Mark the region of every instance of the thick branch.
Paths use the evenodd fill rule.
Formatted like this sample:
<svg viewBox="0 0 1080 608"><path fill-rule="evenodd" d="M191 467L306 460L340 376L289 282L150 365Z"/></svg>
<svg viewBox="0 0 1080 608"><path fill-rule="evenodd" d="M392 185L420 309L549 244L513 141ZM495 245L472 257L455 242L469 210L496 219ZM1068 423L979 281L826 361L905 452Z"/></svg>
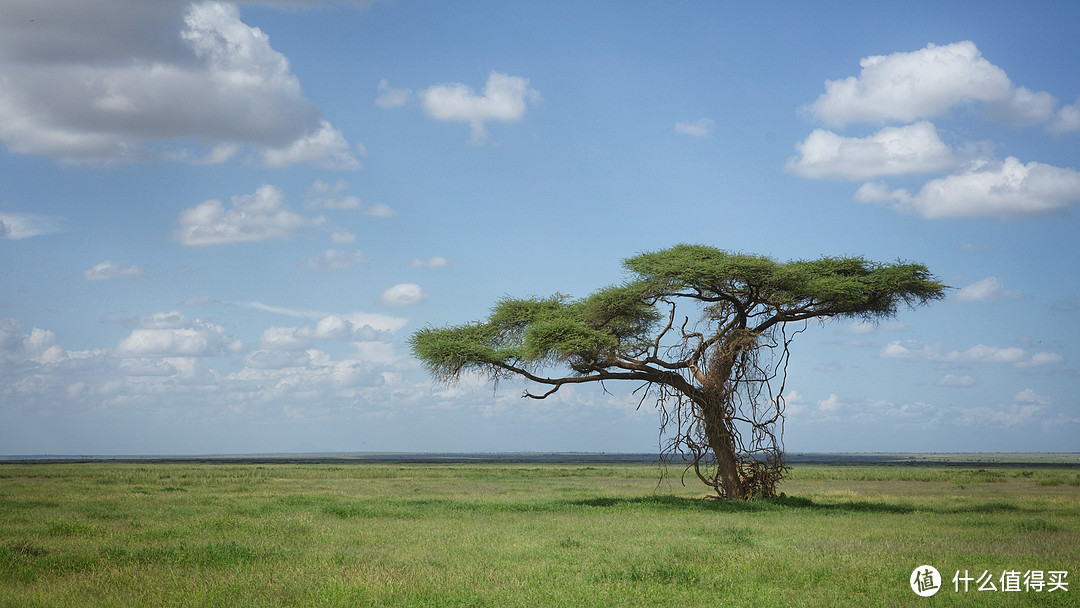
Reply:
<svg viewBox="0 0 1080 608"><path fill-rule="evenodd" d="M690 454L695 472L722 497L737 498L772 494L782 474L783 396L791 335L785 331L786 324L816 318L843 317L883 318L895 314L898 304L914 306L943 298L946 289L922 265L908 263L882 264L855 257L829 257L780 263L763 256L727 252L699 245L678 245L667 250L640 254L624 262L634 278L576 301L558 294L549 298L504 299L497 304L488 320L446 329L425 328L411 338L412 350L438 380L451 381L470 369L488 373L493 380L516 375L545 388L524 396L542 400L568 384L625 380L639 381L656 400L661 417L661 437L671 437L663 452ZM677 304L687 303L702 316L695 322L687 315L676 333ZM669 421L679 428L667 436L664 430Z"/></svg>

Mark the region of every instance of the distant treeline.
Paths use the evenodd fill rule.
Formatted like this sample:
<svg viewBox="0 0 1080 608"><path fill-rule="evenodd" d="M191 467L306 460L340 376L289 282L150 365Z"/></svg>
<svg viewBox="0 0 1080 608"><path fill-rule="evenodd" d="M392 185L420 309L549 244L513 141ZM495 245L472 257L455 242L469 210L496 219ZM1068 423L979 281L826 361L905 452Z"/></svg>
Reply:
<svg viewBox="0 0 1080 608"><path fill-rule="evenodd" d="M0 464L60 462L81 463L86 462L169 463L279 464L407 463L458 464L658 464L664 461L659 454L637 453L537 452L450 453L394 452L360 452L356 453L328 453L209 455L164 455L108 456L72 455L0 456ZM1074 453L848 453L788 453L785 458L790 465L946 466L992 468L1001 467L1027 467L1080 468L1080 454Z"/></svg>

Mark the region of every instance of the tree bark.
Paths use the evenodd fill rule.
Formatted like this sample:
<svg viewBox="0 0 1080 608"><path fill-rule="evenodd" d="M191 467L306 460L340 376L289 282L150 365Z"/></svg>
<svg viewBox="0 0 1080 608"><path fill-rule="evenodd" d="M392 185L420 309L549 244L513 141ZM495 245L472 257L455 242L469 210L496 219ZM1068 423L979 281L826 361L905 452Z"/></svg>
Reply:
<svg viewBox="0 0 1080 608"><path fill-rule="evenodd" d="M735 452L734 438L728 428L723 416L723 403L707 403L702 408L703 420L706 438L709 448L716 460L718 489L722 489L725 498L742 500L746 498L746 490L740 475Z"/></svg>
<svg viewBox="0 0 1080 608"><path fill-rule="evenodd" d="M733 387L728 385L743 349L754 347L757 334L738 328L718 344L708 366L708 373L702 388L702 400L697 404L700 410L705 436L709 449L716 460L718 489L722 491L723 496L730 499L746 499L748 492L738 466L736 440L731 427L730 413Z"/></svg>

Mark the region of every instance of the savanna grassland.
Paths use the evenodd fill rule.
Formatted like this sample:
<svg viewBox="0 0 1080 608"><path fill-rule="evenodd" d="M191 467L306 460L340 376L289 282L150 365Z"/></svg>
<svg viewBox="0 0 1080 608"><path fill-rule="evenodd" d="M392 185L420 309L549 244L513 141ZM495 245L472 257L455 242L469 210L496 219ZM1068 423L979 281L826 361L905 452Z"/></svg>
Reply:
<svg viewBox="0 0 1080 608"><path fill-rule="evenodd" d="M656 464L163 463L105 462L0 464L0 607L185 606L262 607L511 606L1079 606L1080 599L1080 469L1031 464L882 466L800 465L793 467L778 499L736 503L702 499L703 490L672 466L663 482ZM1006 571L1068 571L1068 590L1003 592L998 578ZM945 579L937 596L921 599L909 588L909 574L920 564L934 565ZM956 570L992 574L999 591L954 592L952 578Z"/></svg>

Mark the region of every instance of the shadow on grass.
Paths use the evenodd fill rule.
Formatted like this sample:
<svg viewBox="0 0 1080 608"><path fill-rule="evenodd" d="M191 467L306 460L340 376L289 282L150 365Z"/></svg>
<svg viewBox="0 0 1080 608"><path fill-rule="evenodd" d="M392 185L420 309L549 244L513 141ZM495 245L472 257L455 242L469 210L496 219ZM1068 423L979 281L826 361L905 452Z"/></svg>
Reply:
<svg viewBox="0 0 1080 608"><path fill-rule="evenodd" d="M695 511L730 512L762 512L799 510L827 512L853 512L903 514L922 512L951 513L988 513L1021 511L1019 507L999 502L942 509L884 502L850 501L819 503L809 498L790 496L760 499L754 501L720 500L705 498L694 498L665 495L652 495L637 497L600 497L571 501L572 506L609 507L632 506Z"/></svg>
<svg viewBox="0 0 1080 608"><path fill-rule="evenodd" d="M415 519L453 512L472 512L492 515L500 513L551 512L580 508L597 509L711 512L722 513L785 512L856 513L881 513L896 514L929 513L958 514L971 513L982 514L1023 511L1021 508L1002 502L963 505L929 506L855 500L834 502L816 502L810 498L789 496L748 501L685 497L660 494L628 497L609 497L603 496L568 500L564 499L502 502L457 500L450 498L435 498L382 501L337 502L321 506L321 513L342 518L382 518Z"/></svg>

